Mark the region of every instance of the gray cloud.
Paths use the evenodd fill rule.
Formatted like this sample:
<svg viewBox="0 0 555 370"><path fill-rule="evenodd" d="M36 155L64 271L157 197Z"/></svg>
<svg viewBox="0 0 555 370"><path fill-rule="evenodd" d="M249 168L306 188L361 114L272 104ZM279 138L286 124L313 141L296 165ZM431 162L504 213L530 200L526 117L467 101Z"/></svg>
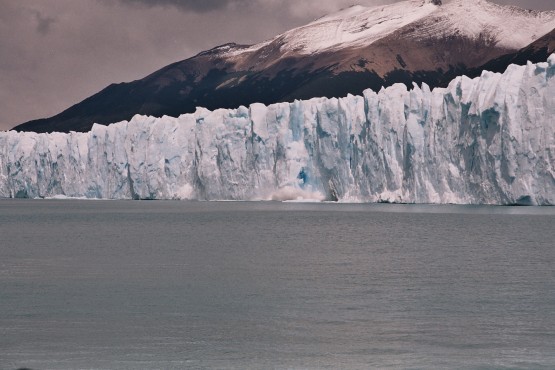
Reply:
<svg viewBox="0 0 555 370"><path fill-rule="evenodd" d="M221 9L225 9L231 6L241 6L248 5L249 2L245 0L119 0L122 4L141 5L150 7L161 6L172 6L179 9L187 11L206 12Z"/></svg>
<svg viewBox="0 0 555 370"><path fill-rule="evenodd" d="M494 2L499 4L506 5L513 5L529 9L542 10L555 10L555 2L552 0L494 0Z"/></svg>
<svg viewBox="0 0 555 370"><path fill-rule="evenodd" d="M396 0L208 0L199 1L153 0L30 0L21 1L0 0L0 129L7 129L25 121L54 115L93 94L110 84L138 79L170 63L187 58L203 50L228 42L251 44L262 41L294 27L302 25L318 17L355 3L368 4L382 4ZM536 9L555 9L553 0L496 0L501 3L519 4Z"/></svg>
<svg viewBox="0 0 555 370"><path fill-rule="evenodd" d="M40 12L36 11L33 12L37 23L37 27L36 28L37 32L43 35L47 34L50 30L52 24L56 22L56 19L52 17L42 15Z"/></svg>

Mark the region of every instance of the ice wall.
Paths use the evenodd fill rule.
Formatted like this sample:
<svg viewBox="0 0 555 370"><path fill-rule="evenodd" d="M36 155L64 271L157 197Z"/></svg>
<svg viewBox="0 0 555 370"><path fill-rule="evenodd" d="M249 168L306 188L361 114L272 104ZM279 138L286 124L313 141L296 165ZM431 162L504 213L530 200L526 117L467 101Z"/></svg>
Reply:
<svg viewBox="0 0 555 370"><path fill-rule="evenodd" d="M233 200L313 198L344 201L485 204L555 204L555 54L545 63L511 66L503 75L485 72L477 79L462 77L453 80L448 88L431 90L425 85L408 90L401 84L376 92L365 90L364 95L335 99L320 98L266 106L257 104L232 110L209 111L200 108L193 114L186 114L177 118L136 116L129 122L121 122L107 126L95 125L89 133L47 134L0 132L0 197L45 197L58 196L121 199L188 199Z"/></svg>

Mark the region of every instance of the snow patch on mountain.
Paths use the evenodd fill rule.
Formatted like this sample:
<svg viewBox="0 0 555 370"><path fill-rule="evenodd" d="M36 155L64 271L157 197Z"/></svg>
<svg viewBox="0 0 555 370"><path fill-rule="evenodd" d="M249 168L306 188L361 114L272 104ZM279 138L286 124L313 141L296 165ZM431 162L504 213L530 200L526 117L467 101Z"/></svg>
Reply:
<svg viewBox="0 0 555 370"><path fill-rule="evenodd" d="M517 50L526 46L555 28L555 11L531 11L512 6L501 6L485 0L453 0L446 2L427 0L408 0L386 5L368 7L356 5L318 19L304 26L293 29L264 42L245 49L229 51L228 55L237 56L257 51L273 43L279 45L282 53L311 54L343 49L351 47L356 48L366 47L405 28L414 29L412 33L402 33L405 37L409 36L415 39L465 37L471 40L485 39L490 43L509 50Z"/></svg>
<svg viewBox="0 0 555 370"><path fill-rule="evenodd" d="M434 14L422 24L426 32L422 32L421 36L425 38L426 34L439 35L462 35L472 39L490 37L497 46L513 50L521 49L549 32L555 28L555 11L547 11L543 12L527 10L513 6L503 6L484 0L453 0L447 4L438 8Z"/></svg>

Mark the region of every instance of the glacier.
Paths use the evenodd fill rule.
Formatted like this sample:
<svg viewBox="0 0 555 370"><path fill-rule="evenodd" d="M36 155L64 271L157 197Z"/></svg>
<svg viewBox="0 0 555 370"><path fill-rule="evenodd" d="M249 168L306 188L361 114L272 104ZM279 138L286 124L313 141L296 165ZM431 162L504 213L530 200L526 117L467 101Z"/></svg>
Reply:
<svg viewBox="0 0 555 370"><path fill-rule="evenodd" d="M176 118L166 116L159 118L136 115L133 119L106 126L95 124L89 133L37 133L0 132L0 197L11 198L79 197L113 199L282 200L322 200L350 202L555 205L555 57L554 53L547 62L522 66L512 65L502 75L485 71L477 78L458 77L445 88L430 89L426 84L409 89L400 84L375 92L367 89L362 96L349 96L342 98L321 98L270 105L254 104L248 107L210 111L203 108Z"/></svg>

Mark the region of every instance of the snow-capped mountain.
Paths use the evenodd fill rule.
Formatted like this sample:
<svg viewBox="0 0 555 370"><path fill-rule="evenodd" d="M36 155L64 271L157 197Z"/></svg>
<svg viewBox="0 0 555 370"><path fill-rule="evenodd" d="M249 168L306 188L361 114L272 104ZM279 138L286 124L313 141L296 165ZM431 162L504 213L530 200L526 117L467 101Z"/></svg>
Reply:
<svg viewBox="0 0 555 370"><path fill-rule="evenodd" d="M256 45L227 44L201 53L194 57L168 66L138 81L110 86L106 89L52 118L34 121L18 126L16 130L41 132L62 131L88 131L94 122L104 124L130 118L137 113L157 116L168 115L174 116L195 111L199 105L210 109L231 108L256 102L268 104L322 96L343 96L349 93L360 94L367 88L378 89L401 81L411 87L412 82L425 82L431 86L444 86L457 75L466 74L472 77L479 75L484 65L496 60L496 70L504 70L503 61L511 59L506 55L518 53L546 35L555 29L555 11L547 12L531 11L509 6L502 6L483 0L452 0L444 3L440 0L407 0L388 5L370 7L354 6L321 18ZM530 59L534 62L545 60L549 54L547 49L535 50Z"/></svg>
<svg viewBox="0 0 555 370"><path fill-rule="evenodd" d="M94 125L90 132L41 134L25 132L0 132L0 197L49 197L62 196L119 199L205 199L209 200L310 199L368 202L555 205L555 54L546 62L521 66L511 65L502 75L484 71L478 78L457 77L445 88L430 89L427 85L415 86L410 91L401 83L378 91L366 90L363 95L329 99L321 98L266 106L258 103L233 109L208 110L203 108L177 118L136 116L129 122L125 121L108 126Z"/></svg>
<svg viewBox="0 0 555 370"><path fill-rule="evenodd" d="M461 37L468 41L510 51L518 50L528 45L555 28L555 11L549 12L530 11L510 6L502 6L483 0L454 0L445 4L437 0L409 0L388 5L371 7L353 6L334 14L323 17L305 26L291 30L269 41L243 49L222 48L222 54L230 56L239 62L256 63L266 58L271 64L276 62L275 55L271 51L276 50L281 58L294 55L312 55L349 49L361 51L384 40L394 45L396 39L406 42L423 43L441 43L447 40L452 41ZM254 53L256 61L250 60ZM445 49L446 54L453 51Z"/></svg>

